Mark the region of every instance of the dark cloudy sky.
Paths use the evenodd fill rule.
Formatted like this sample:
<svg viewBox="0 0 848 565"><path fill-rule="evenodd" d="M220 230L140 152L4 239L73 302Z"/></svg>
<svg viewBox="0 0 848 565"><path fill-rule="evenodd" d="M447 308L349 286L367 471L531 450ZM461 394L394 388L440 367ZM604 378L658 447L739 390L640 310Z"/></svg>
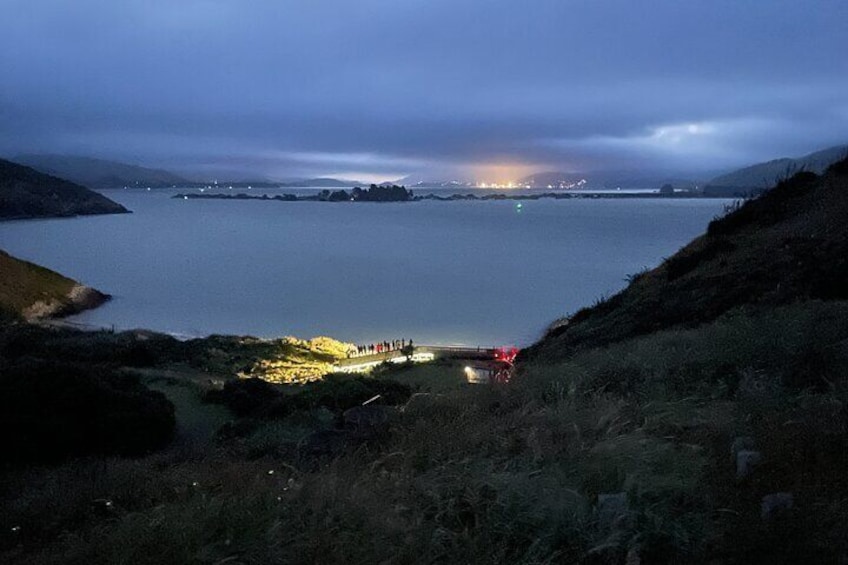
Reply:
<svg viewBox="0 0 848 565"><path fill-rule="evenodd" d="M0 153L53 152L115 158L187 171L248 172L273 178L320 175L388 179L410 174L502 179L537 170L566 170L656 168L672 171L708 171L786 155L797 155L848 141L848 8L846 0L644 0L2 0L0 24Z"/></svg>

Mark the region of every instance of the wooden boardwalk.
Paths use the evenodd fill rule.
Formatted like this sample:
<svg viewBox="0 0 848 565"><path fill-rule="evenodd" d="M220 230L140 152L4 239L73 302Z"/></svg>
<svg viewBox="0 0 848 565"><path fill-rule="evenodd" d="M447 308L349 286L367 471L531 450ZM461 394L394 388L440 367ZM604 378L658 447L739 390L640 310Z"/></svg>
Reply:
<svg viewBox="0 0 848 565"><path fill-rule="evenodd" d="M340 360L335 363L334 368L337 372L364 372L384 362L401 363L409 361L416 362L425 362L437 359L478 360L489 360L493 359L497 350L491 347L438 346L416 345L412 349L408 348L352 357Z"/></svg>

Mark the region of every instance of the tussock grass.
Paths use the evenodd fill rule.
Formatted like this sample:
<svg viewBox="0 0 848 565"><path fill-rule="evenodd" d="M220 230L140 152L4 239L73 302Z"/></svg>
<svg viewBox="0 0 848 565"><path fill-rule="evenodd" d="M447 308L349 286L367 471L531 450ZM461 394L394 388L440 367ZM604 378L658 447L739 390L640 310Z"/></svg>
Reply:
<svg viewBox="0 0 848 565"><path fill-rule="evenodd" d="M337 458L316 463L300 460L293 450L280 448L330 424L333 415L324 408L306 409L263 423L245 436L220 441L202 453L175 450L136 460L87 461L4 479L2 532L22 526L15 539L4 533L2 560L14 563L270 563L560 563L621 563L638 555L643 563L703 562L712 558L730 562L833 561L846 554L848 479L844 479L848 393L848 303L811 301L769 310L736 311L698 329L672 330L574 354L561 362L526 364L508 387L460 387L423 397L394 415L388 436L352 447ZM751 436L764 459L749 478L737 479L729 447L738 436ZM760 519L761 497L774 492L793 492L796 508L776 522ZM623 492L627 504L610 518L597 508L600 497ZM115 508L105 514L90 501L112 499Z"/></svg>

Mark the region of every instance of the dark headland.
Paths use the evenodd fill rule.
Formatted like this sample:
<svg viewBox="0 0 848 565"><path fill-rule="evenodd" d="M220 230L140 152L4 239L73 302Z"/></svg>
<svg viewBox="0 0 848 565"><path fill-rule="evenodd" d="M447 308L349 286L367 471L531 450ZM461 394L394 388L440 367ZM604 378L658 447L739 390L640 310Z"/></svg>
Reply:
<svg viewBox="0 0 848 565"><path fill-rule="evenodd" d="M130 212L126 208L104 196L78 184L39 172L32 168L8 161L0 159L0 220L25 219L123 213Z"/></svg>

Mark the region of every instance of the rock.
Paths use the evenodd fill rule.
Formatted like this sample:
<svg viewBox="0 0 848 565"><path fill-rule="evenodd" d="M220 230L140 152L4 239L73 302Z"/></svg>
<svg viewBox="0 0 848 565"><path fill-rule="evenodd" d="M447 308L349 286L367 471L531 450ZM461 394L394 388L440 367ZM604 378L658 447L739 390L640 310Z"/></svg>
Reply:
<svg viewBox="0 0 848 565"><path fill-rule="evenodd" d="M629 507L626 492L621 492L617 493L598 494L597 510L598 522L601 529L608 530L625 525L629 518Z"/></svg>
<svg viewBox="0 0 848 565"><path fill-rule="evenodd" d="M754 467L760 463L762 459L761 453L757 451L747 450L741 450L737 453L736 460L736 475L737 479L746 479L753 471Z"/></svg>
<svg viewBox="0 0 848 565"><path fill-rule="evenodd" d="M792 493L786 492L780 492L767 495L763 497L761 505L761 518L764 520L769 520L784 514L793 508L794 502Z"/></svg>
<svg viewBox="0 0 848 565"><path fill-rule="evenodd" d="M731 462L735 463L738 461L737 456L740 451L747 450L753 450L755 446L754 438L749 436L741 436L734 438L731 447Z"/></svg>
<svg viewBox="0 0 848 565"><path fill-rule="evenodd" d="M28 321L35 321L48 318L58 318L73 315L88 309L93 309L110 300L111 296L100 292L92 288L78 284L74 285L64 297L55 297L37 301L22 311L22 316Z"/></svg>

